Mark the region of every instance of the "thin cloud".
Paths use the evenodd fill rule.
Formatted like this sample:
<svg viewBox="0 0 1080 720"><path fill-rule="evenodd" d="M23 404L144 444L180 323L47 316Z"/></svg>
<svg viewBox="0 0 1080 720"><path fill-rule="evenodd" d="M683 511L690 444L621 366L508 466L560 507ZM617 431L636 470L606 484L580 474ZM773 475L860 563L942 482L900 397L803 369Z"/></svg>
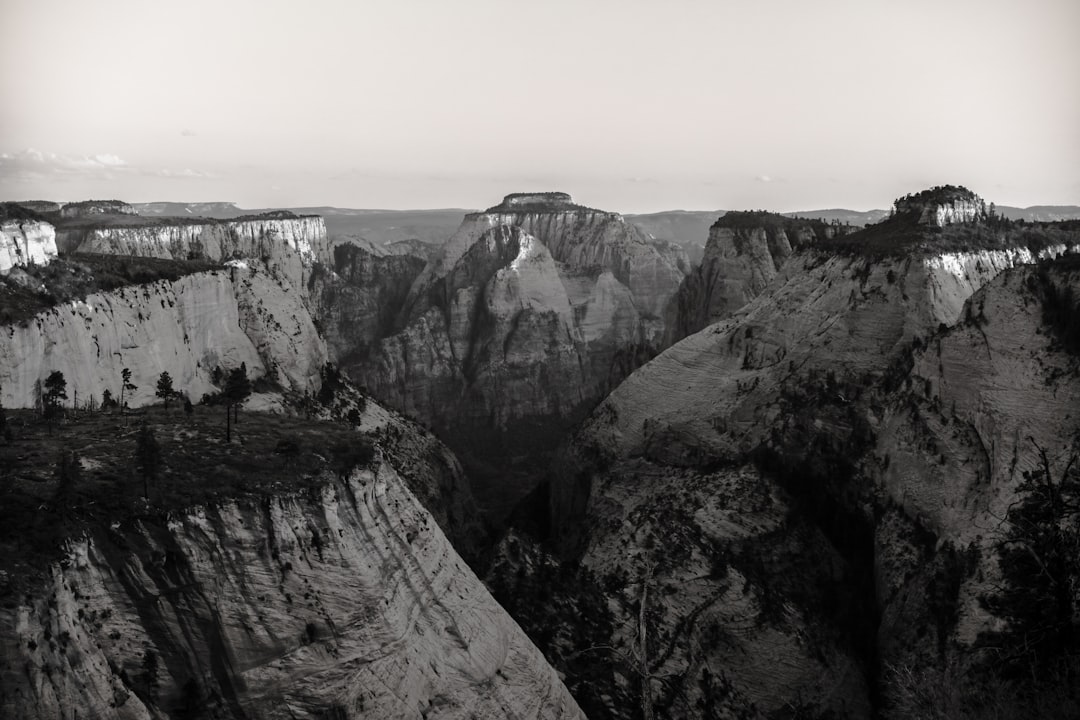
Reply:
<svg viewBox="0 0 1080 720"><path fill-rule="evenodd" d="M186 128L181 131L181 136L188 137L197 137L197 133L194 131Z"/></svg>
<svg viewBox="0 0 1080 720"><path fill-rule="evenodd" d="M72 156L44 152L31 148L16 153L0 153L0 173L15 178L31 178L61 175L69 176L73 175L111 177L112 173L125 171L130 168L123 159L114 154L101 154L90 156Z"/></svg>
<svg viewBox="0 0 1080 720"><path fill-rule="evenodd" d="M129 165L123 158L110 153L76 156L45 152L29 148L17 153L0 153L0 175L6 179L19 181L36 180L58 180L79 178L101 180L112 180L122 175L137 175L181 179L203 179L216 177L211 173L190 168L178 169L163 169L141 168Z"/></svg>
<svg viewBox="0 0 1080 720"><path fill-rule="evenodd" d="M767 175L760 175L755 178L758 182L769 183L773 182L773 178Z"/></svg>

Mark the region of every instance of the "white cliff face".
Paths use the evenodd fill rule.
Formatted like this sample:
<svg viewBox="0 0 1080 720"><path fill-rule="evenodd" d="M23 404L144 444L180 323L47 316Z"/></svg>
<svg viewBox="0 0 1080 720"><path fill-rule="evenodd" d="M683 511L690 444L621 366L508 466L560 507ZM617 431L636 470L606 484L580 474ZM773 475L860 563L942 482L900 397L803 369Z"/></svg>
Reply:
<svg viewBox="0 0 1080 720"><path fill-rule="evenodd" d="M174 282L160 282L89 295L84 301L59 305L20 323L0 326L0 386L5 407L33 407L37 400L36 385L56 369L64 373L70 403L76 391L82 400L93 396L99 401L105 388L119 399L121 368L129 367L136 390L125 394L125 399L132 406L154 403L155 383L161 371L168 371L176 389L197 401L204 393L217 391L210 380L215 367L234 368L245 362L251 378L266 376L297 392L314 391L319 385L319 372L326 360L326 349L297 290L266 272L233 268L185 276Z"/></svg>
<svg viewBox="0 0 1080 720"><path fill-rule="evenodd" d="M201 224L197 223L107 227L62 232L61 245L65 251L140 256L182 260L194 257L220 261L236 258L247 258L264 261L269 267L277 267L297 288L302 288L311 264L317 261L332 265L331 252L324 220L320 217L306 216L291 218L258 218Z"/></svg>
<svg viewBox="0 0 1080 720"><path fill-rule="evenodd" d="M971 222L985 215L986 205L984 200L972 192L963 188L945 186L902 198L893 203L897 214L905 214L917 217L918 224L936 227Z"/></svg>
<svg viewBox="0 0 1080 720"><path fill-rule="evenodd" d="M0 677L4 688L0 715L24 718L155 718L187 712L196 716L282 718L455 718L459 717L584 718L554 671L513 620L498 606L389 465L378 460L374 468L355 471L345 480L329 480L319 491L302 495L238 500L113 527L72 543L63 562L52 567L46 586L0 609Z"/></svg>
<svg viewBox="0 0 1080 720"><path fill-rule="evenodd" d="M941 326L956 323L970 294L1005 269L1033 260L1029 250L972 252L968 254L870 262L864 258L826 257L811 251L800 253L786 263L769 290L734 315L678 343L630 376L603 402L601 416L612 419L590 424L590 429L603 434L600 444L623 456L649 448L677 455L685 449L676 439L687 433L701 452L735 457L755 446L775 415L772 405L780 384L794 374L804 375L812 369L852 377L880 373L896 353L916 336L925 337ZM1064 245L1046 252L1064 253Z"/></svg>
<svg viewBox="0 0 1080 720"><path fill-rule="evenodd" d="M0 274L5 275L16 267L24 267L30 265L45 265L57 257L57 251L55 229L51 224L44 222L7 220L0 223Z"/></svg>

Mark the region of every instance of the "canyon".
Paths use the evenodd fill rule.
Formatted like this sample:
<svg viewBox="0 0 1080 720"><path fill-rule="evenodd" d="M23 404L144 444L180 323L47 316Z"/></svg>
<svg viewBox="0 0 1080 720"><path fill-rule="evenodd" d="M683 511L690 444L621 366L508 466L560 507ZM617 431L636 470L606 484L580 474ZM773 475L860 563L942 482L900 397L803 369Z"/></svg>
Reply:
<svg viewBox="0 0 1080 720"><path fill-rule="evenodd" d="M943 186L897 199L890 216L864 228L761 212L731 212L713 220L698 264L662 231L688 219L659 219L652 235L617 214L579 206L565 193L514 193L484 212L468 213L446 242L430 252L328 233L324 222L291 214L217 221L118 218L115 226L57 231L60 261L77 253L215 263L180 277L96 292L0 326L0 399L5 407L34 407L46 374L58 368L83 398L117 386L122 367L136 371L131 408L148 407L161 369L193 400L220 390L213 371L244 365L259 387L244 409L335 419L371 457L278 487L93 526L70 540L32 589L4 596L1 704L7 713L72 717L75 706L109 717L182 717L194 707L226 717L437 717L462 715L538 717L917 717L919 691L947 687L970 712L1065 713L1077 700L1051 678L1006 678L987 644L1010 642L1003 590L1016 582L1005 521L1042 476L1080 483L1080 365L1074 319L1080 316L1080 233L1069 224L1014 224L965 188Z"/></svg>

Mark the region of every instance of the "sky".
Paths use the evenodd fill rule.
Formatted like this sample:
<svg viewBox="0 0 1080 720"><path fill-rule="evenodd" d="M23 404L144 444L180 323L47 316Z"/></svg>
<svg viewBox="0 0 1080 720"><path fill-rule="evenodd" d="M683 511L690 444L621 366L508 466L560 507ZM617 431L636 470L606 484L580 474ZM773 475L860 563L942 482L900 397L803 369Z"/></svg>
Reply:
<svg viewBox="0 0 1080 720"><path fill-rule="evenodd" d="M563 190L588 206L623 212L732 209L883 208L898 196L939 184L963 184L998 205L1080 204L1080 3L1075 0L580 0L153 0L0 0L0 199L232 201L249 208L315 205L401 209L490 206L515 191Z"/></svg>

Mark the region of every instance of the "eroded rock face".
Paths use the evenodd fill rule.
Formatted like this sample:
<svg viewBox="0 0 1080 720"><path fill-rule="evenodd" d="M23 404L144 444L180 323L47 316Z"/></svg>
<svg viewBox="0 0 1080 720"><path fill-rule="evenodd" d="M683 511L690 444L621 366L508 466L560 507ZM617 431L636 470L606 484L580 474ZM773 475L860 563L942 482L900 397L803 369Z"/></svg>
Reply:
<svg viewBox="0 0 1080 720"><path fill-rule="evenodd" d="M807 710L854 718L868 716L867 688L875 683L872 649L858 640L874 637L884 612L882 632L920 634L920 641L897 640L894 644L936 656L934 617L925 601L949 561L912 541L928 523L885 511L894 502L947 520L960 514L968 533L955 536L958 544L971 537L971 509L989 502L981 477L980 433L997 434L993 411L1008 412L1020 395L988 395L1016 366L971 367L952 376L984 429L955 428L949 447L970 466L954 483L949 463L932 471L940 456L897 465L897 452L879 445L926 448L923 420L903 430L911 414L868 396L868 388L904 387L906 352L965 317L965 301L1001 273L1036 259L1028 249L875 259L802 251L788 259L766 291L733 315L681 341L633 373L590 416L561 459L552 493L552 517L567 553L598 572L625 573L626 599L613 624L625 648L635 640L633 595L648 591L654 609L653 624L673 649L661 661L686 679L688 702L717 702L728 695L706 691L701 668L708 666L712 683L720 677L767 715L797 698ZM1041 351L1034 328L1009 339L1011 348L1030 342L1032 368ZM1001 425L1002 438L1013 434L993 463L1007 465L1017 444L1015 426ZM969 346L956 352L957 361L981 352L974 325ZM1049 414L1077 401L1071 391L1046 407ZM835 602L806 589L845 588ZM746 658L768 657L769 668L758 671ZM1018 414L1022 422L1038 422L1039 409ZM693 712L674 698L674 714ZM905 500L907 477L919 477ZM963 590L969 612L975 591ZM1065 430L1060 424L1046 428L1050 436ZM885 654L891 660L906 660L911 655ZM879 525L872 507L884 510Z"/></svg>
<svg viewBox="0 0 1080 720"><path fill-rule="evenodd" d="M771 232L762 226L750 230L715 227L710 232L702 261L683 282L669 312L667 345L671 344L729 315L760 294L776 276L779 268L793 251L785 230Z"/></svg>
<svg viewBox="0 0 1080 720"><path fill-rule="evenodd" d="M250 378L265 376L296 392L313 392L319 388L319 373L327 358L326 349L300 294L286 283L264 271L234 268L190 275L173 282L159 282L89 295L85 300L54 307L23 322L0 326L0 386L5 407L34 407L38 399L37 387L54 369L64 373L69 400L77 391L81 399L100 398L106 388L119 399L121 368L129 367L136 390L125 394L125 401L134 406L155 402L155 383L162 370L170 373L175 388L197 401L206 393L218 390L210 381L215 367L232 368L246 364Z"/></svg>
<svg viewBox="0 0 1080 720"><path fill-rule="evenodd" d="M339 243L333 248L334 264L330 267L320 266L314 269L308 283L308 292L331 355L341 365L348 367L358 358L367 357L378 339L392 333L397 313L405 301L412 283L424 266L424 260L407 254L378 253L370 244Z"/></svg>
<svg viewBox="0 0 1080 720"><path fill-rule="evenodd" d="M477 497L501 517L532 487L538 469L534 454L554 448L563 430L573 424L599 398L654 349L663 337L663 309L682 277L682 256L676 246L656 246L618 215L580 208L562 197L523 196L487 212L468 215L460 228L413 282L392 331L371 344L365 358L361 338L348 339L336 349L343 367L376 397L437 427L458 451L472 458L498 456L527 458L526 480L491 477L491 487L477 487Z"/></svg>
<svg viewBox="0 0 1080 720"><path fill-rule="evenodd" d="M47 222L24 220L3 220L0 224L0 274L6 274L16 267L24 267L28 265L45 265L57 256L56 236L54 227Z"/></svg>
<svg viewBox="0 0 1080 720"><path fill-rule="evenodd" d="M772 404L784 379L794 374L804 376L811 370L853 377L882 373L891 359L916 336L926 337L942 324L951 325L959 319L967 297L1006 268L1036 260L1030 250L989 251L873 261L859 257L826 256L811 250L791 258L783 267L770 292L757 298L731 317L683 340L634 373L605 399L585 433L620 457L637 452L656 453L658 458L685 464L688 460L680 438L686 435L705 456L736 457L757 445L773 419ZM1065 246L1047 249L1046 256L1063 253Z"/></svg>
<svg viewBox="0 0 1080 720"><path fill-rule="evenodd" d="M935 227L970 222L986 215L986 202L966 188L953 186L942 186L897 200L894 204L896 214L908 214L917 217L920 224Z"/></svg>
<svg viewBox="0 0 1080 720"><path fill-rule="evenodd" d="M498 606L390 466L381 461L344 479L330 479L317 494L234 501L173 514L166 520L120 525L74 542L43 588L0 610L1 714L21 718L145 718L190 716L284 718L415 718L460 717L583 718L556 674L512 619Z"/></svg>
<svg viewBox="0 0 1080 720"><path fill-rule="evenodd" d="M201 223L186 222L131 226L78 228L61 232L59 242L61 251L140 256L173 259L203 258L218 261L243 258L259 261L288 278L296 288L303 288L312 262L332 263L325 222L320 216L297 217L287 213L290 217L258 216L252 218Z"/></svg>
<svg viewBox="0 0 1080 720"><path fill-rule="evenodd" d="M1070 457L1070 444L1080 431L1080 357L1063 346L1056 330L1043 322L1047 285L1080 297L1080 275L1074 262L1072 270L1052 264L1048 270L1024 266L1001 274L970 298L963 321L932 337L915 356L906 389L897 392L882 414L873 458L882 488L907 517L938 540L933 555L954 554L965 568L951 590L957 611L948 624L936 629L941 642L954 639L967 646L995 623L979 602L980 595L997 592L996 544L1003 538L1002 522L1026 473L1041 471L1040 449L1045 450L1052 478L1060 478ZM933 583L933 567L927 571L926 552L899 553L896 528L884 524L877 532L881 556L888 559L878 590L880 603L885 609L881 632L886 650L906 660L914 656L912 604L922 584ZM913 583L903 582L904 575L920 579Z"/></svg>

